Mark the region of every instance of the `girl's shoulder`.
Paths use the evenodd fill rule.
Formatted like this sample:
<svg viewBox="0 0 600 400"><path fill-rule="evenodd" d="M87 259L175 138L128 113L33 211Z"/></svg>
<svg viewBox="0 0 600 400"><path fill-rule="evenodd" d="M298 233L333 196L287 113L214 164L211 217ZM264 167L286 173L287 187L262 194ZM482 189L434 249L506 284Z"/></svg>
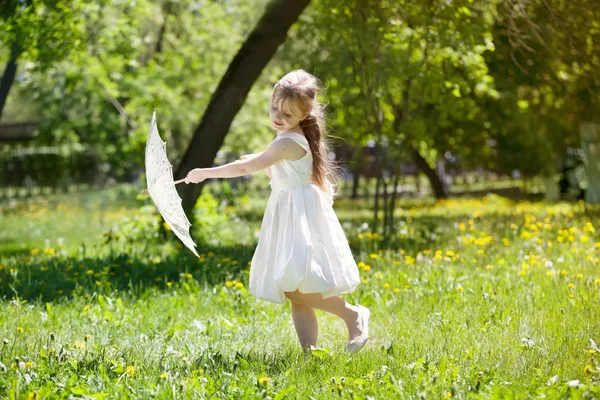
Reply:
<svg viewBox="0 0 600 400"><path fill-rule="evenodd" d="M278 137L274 140L278 140L284 138L288 138L294 141L298 144L304 149L308 152L310 152L310 148L308 144L308 141L304 135L297 132L285 132L285 133L278 135Z"/></svg>

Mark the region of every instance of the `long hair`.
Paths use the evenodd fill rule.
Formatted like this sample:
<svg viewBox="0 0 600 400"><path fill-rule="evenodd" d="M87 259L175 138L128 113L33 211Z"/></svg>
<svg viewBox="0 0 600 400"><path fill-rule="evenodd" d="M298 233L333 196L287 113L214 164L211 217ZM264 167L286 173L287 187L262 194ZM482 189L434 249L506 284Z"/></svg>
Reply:
<svg viewBox="0 0 600 400"><path fill-rule="evenodd" d="M288 100L293 113L302 118L300 125L308 142L312 155L312 176L314 183L326 192L333 196L339 179L339 167L328 157L331 146L326 136L326 124L325 105L317 100L316 96L322 91L322 83L318 78L301 69L297 69L287 74L275 84L273 92L273 99L278 105L280 101Z"/></svg>

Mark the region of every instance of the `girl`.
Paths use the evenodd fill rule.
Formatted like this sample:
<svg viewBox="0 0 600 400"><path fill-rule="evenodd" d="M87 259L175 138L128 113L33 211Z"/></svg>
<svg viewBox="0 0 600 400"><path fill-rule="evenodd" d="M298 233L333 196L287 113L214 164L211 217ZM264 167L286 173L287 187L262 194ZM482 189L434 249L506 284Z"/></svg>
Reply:
<svg viewBox="0 0 600 400"><path fill-rule="evenodd" d="M334 164L329 160L325 135L324 107L315 97L321 89L321 81L302 69L290 72L275 84L271 99L270 118L278 137L261 153L242 156L240 160L214 168L194 169L188 173L185 183L197 183L209 178L232 178L264 170L270 178L271 193L262 222L258 244L251 262L249 288L251 295L271 302L284 304L288 298L292 303L292 317L301 346L305 351L317 345L318 324L314 309L320 309L337 315L346 323L348 331L347 351L353 352L362 348L368 339L369 309L361 305L352 306L339 295L353 292L360 282L359 273L345 236L333 208L333 186L326 177L335 175Z"/></svg>

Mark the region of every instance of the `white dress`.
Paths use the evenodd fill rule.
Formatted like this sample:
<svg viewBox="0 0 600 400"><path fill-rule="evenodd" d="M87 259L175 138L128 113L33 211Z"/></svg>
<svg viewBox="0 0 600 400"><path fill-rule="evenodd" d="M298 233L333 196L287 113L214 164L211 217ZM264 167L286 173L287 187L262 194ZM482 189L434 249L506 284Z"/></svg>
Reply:
<svg viewBox="0 0 600 400"><path fill-rule="evenodd" d="M308 152L304 157L296 161L282 160L271 167L271 192L262 222L258 244L251 262L249 281L249 291L254 296L271 302L284 304L286 300L285 292L292 292L298 289L302 293L321 293L324 298L353 292L360 282L359 271L339 221L332 207L333 201L331 194L324 192L312 180L312 155L306 138L297 132L288 132L278 136L275 141L285 137L292 139Z"/></svg>

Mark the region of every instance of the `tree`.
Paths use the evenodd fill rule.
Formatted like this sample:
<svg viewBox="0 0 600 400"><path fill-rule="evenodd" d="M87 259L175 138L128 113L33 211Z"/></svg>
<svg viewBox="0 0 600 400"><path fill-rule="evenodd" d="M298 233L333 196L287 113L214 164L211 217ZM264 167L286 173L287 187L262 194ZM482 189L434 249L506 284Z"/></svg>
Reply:
<svg viewBox="0 0 600 400"><path fill-rule="evenodd" d="M221 80L209 103L188 147L176 170L175 176L176 180L184 178L191 169L199 167L210 167L219 149L222 145L233 119L243 104L251 87L274 54L281 43L285 41L289 29L311 0L272 0L267 6L263 15L228 67L227 71ZM201 192L203 185L201 184L180 186L179 189L184 209L189 212L192 208Z"/></svg>
<svg viewBox="0 0 600 400"><path fill-rule="evenodd" d="M83 21L83 15L89 7L85 1L45 0L5 0L0 7L0 17L3 27L0 37L0 42L4 47L9 49L9 56L0 83L0 119L15 78L18 66L20 60L25 59L34 63L39 70L46 70L55 63L64 58L74 49L83 45L85 31Z"/></svg>

